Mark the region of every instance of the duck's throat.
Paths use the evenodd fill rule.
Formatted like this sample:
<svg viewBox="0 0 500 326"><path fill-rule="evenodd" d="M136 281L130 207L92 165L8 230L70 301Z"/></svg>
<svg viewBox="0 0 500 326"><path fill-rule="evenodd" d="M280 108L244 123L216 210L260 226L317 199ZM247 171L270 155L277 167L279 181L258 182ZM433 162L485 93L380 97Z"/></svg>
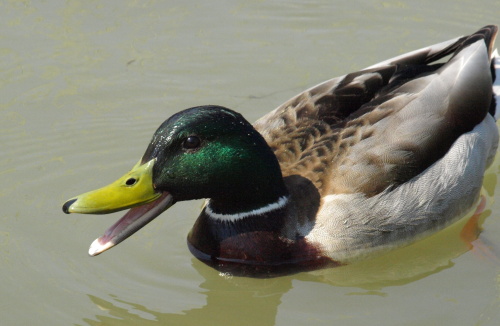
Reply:
<svg viewBox="0 0 500 326"><path fill-rule="evenodd" d="M285 222L285 217L287 214L289 202L288 196L283 196L272 202L255 209L237 212L227 213L215 212L212 206L212 201L209 201L196 222L188 237L189 243L198 250L213 258L226 256L236 258L242 253L246 252L245 250L240 253L233 252L227 248L233 248L236 243L247 245L251 247L258 252L261 246L262 238L268 239L280 239ZM251 256L255 256L254 252Z"/></svg>

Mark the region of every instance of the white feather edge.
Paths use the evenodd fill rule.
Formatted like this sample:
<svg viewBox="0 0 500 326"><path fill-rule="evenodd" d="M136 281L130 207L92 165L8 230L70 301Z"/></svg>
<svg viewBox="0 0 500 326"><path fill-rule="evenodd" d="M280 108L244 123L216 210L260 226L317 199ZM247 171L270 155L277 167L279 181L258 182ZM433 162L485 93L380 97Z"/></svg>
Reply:
<svg viewBox="0 0 500 326"><path fill-rule="evenodd" d="M493 84L493 91L495 95L496 101L496 106L495 119L497 120L500 116L500 56L498 52L498 49L495 49L492 54L492 58L496 75L496 79Z"/></svg>

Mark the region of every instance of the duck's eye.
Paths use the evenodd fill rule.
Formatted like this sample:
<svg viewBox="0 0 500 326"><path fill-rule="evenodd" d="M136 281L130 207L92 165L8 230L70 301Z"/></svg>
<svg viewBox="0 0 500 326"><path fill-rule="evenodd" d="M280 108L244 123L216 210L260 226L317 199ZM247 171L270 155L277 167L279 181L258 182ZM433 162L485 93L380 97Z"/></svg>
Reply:
<svg viewBox="0 0 500 326"><path fill-rule="evenodd" d="M196 136L190 136L186 138L183 143L183 147L186 149L195 149L199 147L201 143L201 140Z"/></svg>

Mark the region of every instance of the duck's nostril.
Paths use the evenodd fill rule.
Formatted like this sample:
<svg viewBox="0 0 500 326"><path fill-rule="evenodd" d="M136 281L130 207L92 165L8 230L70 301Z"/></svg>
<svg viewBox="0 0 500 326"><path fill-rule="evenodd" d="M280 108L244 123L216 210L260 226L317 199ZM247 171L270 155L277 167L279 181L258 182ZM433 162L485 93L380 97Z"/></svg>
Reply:
<svg viewBox="0 0 500 326"><path fill-rule="evenodd" d="M138 180L134 178L130 178L126 181L126 185L129 186L131 186L135 184L137 181Z"/></svg>
<svg viewBox="0 0 500 326"><path fill-rule="evenodd" d="M63 212L67 214L70 214L69 209L69 208L73 203L77 201L77 198L70 200L65 203L64 204L62 208Z"/></svg>

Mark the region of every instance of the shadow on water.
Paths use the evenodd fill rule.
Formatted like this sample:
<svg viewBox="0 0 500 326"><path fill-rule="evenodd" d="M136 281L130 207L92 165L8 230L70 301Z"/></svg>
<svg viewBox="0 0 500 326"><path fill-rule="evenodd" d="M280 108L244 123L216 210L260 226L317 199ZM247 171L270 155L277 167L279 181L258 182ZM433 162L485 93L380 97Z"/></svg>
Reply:
<svg viewBox="0 0 500 326"><path fill-rule="evenodd" d="M199 293L205 296L205 305L176 313L167 313L148 308L138 303L119 299L111 295L107 299L88 294L89 298L103 313L91 318L83 318L83 323L90 325L194 325L275 325L279 308L285 295L292 290L297 282L312 282L322 286L329 286L333 296L352 295L364 295L387 296L384 288L408 284L450 268L454 265L453 260L470 249L481 247L481 240L477 239L481 225L491 212L487 210L482 213L462 220L443 231L415 244L372 259L351 265L268 279L255 279L221 274L193 258L192 265L204 280L199 286ZM495 312L500 302L494 302L485 311ZM490 260L492 255L483 255Z"/></svg>

